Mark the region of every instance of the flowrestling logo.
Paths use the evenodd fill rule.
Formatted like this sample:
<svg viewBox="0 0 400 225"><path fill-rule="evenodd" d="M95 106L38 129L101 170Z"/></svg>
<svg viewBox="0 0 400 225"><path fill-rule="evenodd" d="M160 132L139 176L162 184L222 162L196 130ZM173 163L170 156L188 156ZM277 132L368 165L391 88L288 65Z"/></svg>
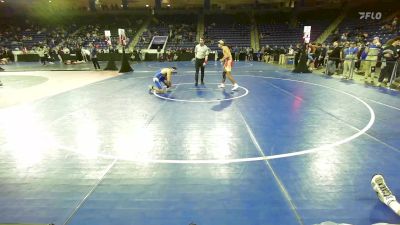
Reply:
<svg viewBox="0 0 400 225"><path fill-rule="evenodd" d="M369 19L376 20L380 20L382 17L382 13L380 12L359 12L360 18L361 19L365 19L365 20Z"/></svg>

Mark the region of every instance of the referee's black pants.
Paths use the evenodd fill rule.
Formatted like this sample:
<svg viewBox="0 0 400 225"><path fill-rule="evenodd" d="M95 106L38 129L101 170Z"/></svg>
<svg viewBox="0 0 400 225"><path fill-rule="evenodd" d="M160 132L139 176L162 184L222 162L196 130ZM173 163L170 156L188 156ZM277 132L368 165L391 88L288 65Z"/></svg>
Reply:
<svg viewBox="0 0 400 225"><path fill-rule="evenodd" d="M204 83L204 65L203 65L205 61L205 59L200 59L196 58L195 65L196 72L195 75L195 83L198 84L198 81L199 69L201 69L201 83Z"/></svg>
<svg viewBox="0 0 400 225"><path fill-rule="evenodd" d="M100 69L100 66L97 58L93 58L92 56L92 60L91 58L93 64L95 68L96 69Z"/></svg>

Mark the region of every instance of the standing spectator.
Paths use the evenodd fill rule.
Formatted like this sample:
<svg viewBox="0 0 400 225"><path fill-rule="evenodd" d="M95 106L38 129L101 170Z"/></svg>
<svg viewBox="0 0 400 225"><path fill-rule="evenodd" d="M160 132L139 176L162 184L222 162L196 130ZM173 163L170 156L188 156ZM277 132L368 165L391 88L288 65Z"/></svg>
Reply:
<svg viewBox="0 0 400 225"><path fill-rule="evenodd" d="M235 46L234 51L235 57L235 61L239 61L239 56L240 54L238 46Z"/></svg>
<svg viewBox="0 0 400 225"><path fill-rule="evenodd" d="M367 55L365 63L365 72L364 79L367 83L368 82L368 78L371 77L371 83L374 83L374 79L377 61L378 60L378 56L380 52L381 44L379 40L379 37L375 37L372 43L368 46Z"/></svg>
<svg viewBox="0 0 400 225"><path fill-rule="evenodd" d="M343 53L344 57L344 65L343 78L347 79L351 79L352 70L354 69L354 61L356 58L358 50L354 42L349 43L351 44L346 43L345 48Z"/></svg>
<svg viewBox="0 0 400 225"><path fill-rule="evenodd" d="M365 69L366 65L365 67L366 62L365 60L368 54L368 48L367 46L363 44L361 48L360 49L360 70L363 75L365 73Z"/></svg>
<svg viewBox="0 0 400 225"><path fill-rule="evenodd" d="M268 45L266 45L264 52L264 59L266 63L270 63L268 62L270 61L272 52L270 46Z"/></svg>
<svg viewBox="0 0 400 225"><path fill-rule="evenodd" d="M328 54L329 57L327 65L327 75L333 75L337 68L338 68L341 58L341 49L338 42L336 40L333 44L333 48L331 52L329 53Z"/></svg>
<svg viewBox="0 0 400 225"><path fill-rule="evenodd" d="M257 60L256 58L257 61L261 61L262 57L263 53L262 55L262 50L261 49L258 49L257 53L256 51L256 56Z"/></svg>
<svg viewBox="0 0 400 225"><path fill-rule="evenodd" d="M57 51L57 55L59 59L60 63L63 63L63 58L62 57L64 53L62 50L62 47L59 47Z"/></svg>
<svg viewBox="0 0 400 225"><path fill-rule="evenodd" d="M51 62L50 61L50 54L49 47L46 45L44 45L43 48L44 55L45 61Z"/></svg>
<svg viewBox="0 0 400 225"><path fill-rule="evenodd" d="M357 54L355 57L354 70L354 72L358 73L358 71L360 68L361 61L360 60L361 54L364 50L363 45L361 43L357 43L356 45L357 49L358 49Z"/></svg>
<svg viewBox="0 0 400 225"><path fill-rule="evenodd" d="M168 62L171 62L172 60L172 54L171 50L172 52L171 48L168 48L166 52L166 58Z"/></svg>
<svg viewBox="0 0 400 225"><path fill-rule="evenodd" d="M40 61L42 64L42 65L46 65L45 51L44 50L43 46L39 46L36 50L36 53L39 55Z"/></svg>
<svg viewBox="0 0 400 225"><path fill-rule="evenodd" d="M287 55L292 56L294 55L294 50L292 45L290 45L288 49L288 51Z"/></svg>
<svg viewBox="0 0 400 225"><path fill-rule="evenodd" d="M95 68L95 70L100 69L100 66L98 62L97 55L98 54L97 45L93 45L93 47L91 51L91 59L93 64Z"/></svg>
<svg viewBox="0 0 400 225"><path fill-rule="evenodd" d="M249 61L250 59L250 49L248 46L246 49L246 61Z"/></svg>
<svg viewBox="0 0 400 225"><path fill-rule="evenodd" d="M161 56L160 58L161 52L161 48L159 45L157 48L157 60L160 61L161 61Z"/></svg>
<svg viewBox="0 0 400 225"><path fill-rule="evenodd" d="M253 61L254 53L254 49L252 48L250 48L249 59L249 61Z"/></svg>
<svg viewBox="0 0 400 225"><path fill-rule="evenodd" d="M75 51L75 53L77 61L84 61L84 58L82 52L81 46L77 45Z"/></svg>
<svg viewBox="0 0 400 225"><path fill-rule="evenodd" d="M241 55L246 57L245 54L246 56L246 52L244 47L241 47L239 53L239 59L240 61L240 57Z"/></svg>
<svg viewBox="0 0 400 225"><path fill-rule="evenodd" d="M307 59L308 57L307 65L310 70L313 70L315 57L316 45L312 44L314 43L310 43L308 44L307 45Z"/></svg>
<svg viewBox="0 0 400 225"><path fill-rule="evenodd" d="M215 66L217 64L218 56L219 52L220 51L216 50L214 52Z"/></svg>
<svg viewBox="0 0 400 225"><path fill-rule="evenodd" d="M296 44L296 48L294 50L295 54L294 55L294 65L296 68L298 64L300 59L301 49L302 51L301 46L301 44Z"/></svg>
<svg viewBox="0 0 400 225"><path fill-rule="evenodd" d="M379 85L385 78L389 81L390 81L393 70L395 66L396 60L400 59L399 58L399 54L398 49L400 46L400 38L396 38L391 45L388 46L384 48L383 53L383 57L386 61L386 66L384 66L381 70L381 71L380 75L378 79Z"/></svg>
<svg viewBox="0 0 400 225"><path fill-rule="evenodd" d="M87 49L82 48L82 53L83 59L85 62L89 61L90 55L90 51Z"/></svg>
<svg viewBox="0 0 400 225"><path fill-rule="evenodd" d="M286 63L286 51L284 47L282 46L279 50L279 64L281 65L285 65Z"/></svg>
<svg viewBox="0 0 400 225"><path fill-rule="evenodd" d="M322 45L319 43L318 43L315 50L314 57L315 61L314 59L314 68L317 69L318 69L318 68L320 64L320 58L322 51Z"/></svg>

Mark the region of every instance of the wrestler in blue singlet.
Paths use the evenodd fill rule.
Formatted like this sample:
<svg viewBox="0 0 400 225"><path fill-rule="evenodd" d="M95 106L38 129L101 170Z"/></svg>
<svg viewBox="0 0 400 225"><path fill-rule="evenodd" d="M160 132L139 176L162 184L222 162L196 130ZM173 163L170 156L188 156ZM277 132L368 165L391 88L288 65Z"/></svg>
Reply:
<svg viewBox="0 0 400 225"><path fill-rule="evenodd" d="M153 80L153 81L155 85L158 89L162 89L161 82L164 82L166 78L164 74L161 73L161 70L160 70L154 75Z"/></svg>

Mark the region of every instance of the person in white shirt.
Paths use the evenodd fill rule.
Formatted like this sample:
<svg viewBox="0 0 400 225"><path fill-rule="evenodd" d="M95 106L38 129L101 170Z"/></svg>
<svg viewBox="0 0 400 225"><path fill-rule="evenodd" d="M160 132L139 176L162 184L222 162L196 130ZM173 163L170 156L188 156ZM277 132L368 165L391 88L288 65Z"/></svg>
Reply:
<svg viewBox="0 0 400 225"><path fill-rule="evenodd" d="M45 51L44 47L40 46L36 49L36 52L39 56L40 58L40 62L43 64L41 65L46 65L46 62Z"/></svg>
<svg viewBox="0 0 400 225"><path fill-rule="evenodd" d="M291 44L288 50L288 55L294 55L294 50Z"/></svg>
<svg viewBox="0 0 400 225"><path fill-rule="evenodd" d="M66 47L65 46L63 50L64 54L69 55L70 54L70 50Z"/></svg>
<svg viewBox="0 0 400 225"><path fill-rule="evenodd" d="M198 79L199 71L201 68L201 85L204 85L204 68L208 61L209 48L204 44L204 38L200 38L200 41L198 45L196 45L195 50L195 67L196 71L195 76L195 86L198 86Z"/></svg>

